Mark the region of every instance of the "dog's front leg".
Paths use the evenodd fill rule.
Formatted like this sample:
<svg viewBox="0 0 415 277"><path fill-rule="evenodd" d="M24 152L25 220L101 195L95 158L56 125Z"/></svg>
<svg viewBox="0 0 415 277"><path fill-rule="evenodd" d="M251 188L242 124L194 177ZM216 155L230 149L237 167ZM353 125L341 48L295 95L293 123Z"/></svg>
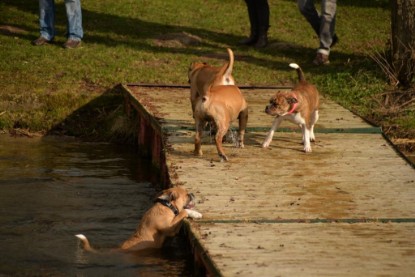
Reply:
<svg viewBox="0 0 415 277"><path fill-rule="evenodd" d="M262 147L265 148L269 146L273 138L273 136L275 131L281 123L283 119L283 117L281 116L277 116L274 120L272 126L265 139L263 143L262 142Z"/></svg>
<svg viewBox="0 0 415 277"><path fill-rule="evenodd" d="M178 215L174 217L167 229L162 232L167 236L172 237L176 235L180 230L182 221L184 218L188 217L188 214L186 210L182 210Z"/></svg>
<svg viewBox="0 0 415 277"><path fill-rule="evenodd" d="M186 209L184 210L188 213L188 217L195 219L199 219L202 218L202 214L196 211L190 209Z"/></svg>

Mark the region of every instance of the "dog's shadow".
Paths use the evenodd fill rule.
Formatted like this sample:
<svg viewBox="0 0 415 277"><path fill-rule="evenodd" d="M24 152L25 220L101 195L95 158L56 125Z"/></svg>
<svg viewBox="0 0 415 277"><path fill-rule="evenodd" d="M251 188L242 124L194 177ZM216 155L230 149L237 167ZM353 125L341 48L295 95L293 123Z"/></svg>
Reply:
<svg viewBox="0 0 415 277"><path fill-rule="evenodd" d="M262 144L266 136L261 134L259 134L247 133L245 141L246 141L245 145L252 145L260 148L264 150L262 151L282 150L288 150L297 152L302 153L304 152L302 147L303 143L301 142L301 138L292 138L278 137L278 133L274 136L273 141L267 148L262 148ZM292 145L293 144L301 146L298 148L290 145Z"/></svg>

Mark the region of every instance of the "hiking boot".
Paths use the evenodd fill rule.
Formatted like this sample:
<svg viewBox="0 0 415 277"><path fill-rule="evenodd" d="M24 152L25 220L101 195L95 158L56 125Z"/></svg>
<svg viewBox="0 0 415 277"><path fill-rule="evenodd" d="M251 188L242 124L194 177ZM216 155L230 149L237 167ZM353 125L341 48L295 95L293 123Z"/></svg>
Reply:
<svg viewBox="0 0 415 277"><path fill-rule="evenodd" d="M263 48L267 46L268 42L268 39L266 31L265 33L263 33L259 36L257 41L254 46L256 47L254 48Z"/></svg>
<svg viewBox="0 0 415 277"><path fill-rule="evenodd" d="M252 34L248 37L243 39L238 42L239 45L246 45L248 46L253 45L257 42L258 38L259 37L255 34L251 33Z"/></svg>
<svg viewBox="0 0 415 277"><path fill-rule="evenodd" d="M329 56L322 53L317 53L316 57L313 61L314 64L319 66L320 65L328 65L330 63L329 58Z"/></svg>
<svg viewBox="0 0 415 277"><path fill-rule="evenodd" d="M48 40L42 36L40 36L40 37L32 41L31 44L35 46L40 46L48 44L52 41Z"/></svg>
<svg viewBox="0 0 415 277"><path fill-rule="evenodd" d="M69 49L73 49L77 48L81 46L81 40L69 39L63 44L63 46L64 48Z"/></svg>

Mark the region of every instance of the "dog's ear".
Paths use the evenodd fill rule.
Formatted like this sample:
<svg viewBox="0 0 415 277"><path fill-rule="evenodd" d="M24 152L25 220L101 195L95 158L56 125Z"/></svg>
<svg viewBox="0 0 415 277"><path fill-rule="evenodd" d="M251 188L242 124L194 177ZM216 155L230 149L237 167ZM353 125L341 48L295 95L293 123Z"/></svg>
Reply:
<svg viewBox="0 0 415 277"><path fill-rule="evenodd" d="M287 98L287 103L290 104L298 103L298 102L297 98L293 97L287 97L286 100Z"/></svg>
<svg viewBox="0 0 415 277"><path fill-rule="evenodd" d="M171 191L169 195L170 199L170 201L175 201L178 197L179 196L177 192L175 191Z"/></svg>
<svg viewBox="0 0 415 277"><path fill-rule="evenodd" d="M173 201L177 199L178 197L177 193L175 191L167 190L163 190L159 196L156 198L159 199L169 201Z"/></svg>

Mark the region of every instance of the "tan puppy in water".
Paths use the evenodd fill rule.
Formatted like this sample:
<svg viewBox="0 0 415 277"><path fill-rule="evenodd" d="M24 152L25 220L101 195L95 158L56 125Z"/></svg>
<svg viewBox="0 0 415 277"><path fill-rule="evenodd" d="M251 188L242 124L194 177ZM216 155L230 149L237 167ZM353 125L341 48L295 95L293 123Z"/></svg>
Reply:
<svg viewBox="0 0 415 277"><path fill-rule="evenodd" d="M244 145L244 136L248 118L248 106L246 100L237 86L232 85L211 87L213 86L211 85L204 96L199 98L196 102L194 114L196 132L195 137L195 155L202 155L201 144L201 139L204 127L207 121L213 121L217 129L215 139L217 150L221 161L228 161L228 158L224 152L222 145L222 141L229 128L232 121L239 119L238 142L238 146L243 149Z"/></svg>
<svg viewBox="0 0 415 277"><path fill-rule="evenodd" d="M166 238L175 236L180 230L182 220L187 217L196 218L202 218L201 214L191 209L194 207L194 195L187 192L183 187L175 187L163 191L156 199L154 204L143 216L140 223L135 232L130 238L121 244L120 248L114 250L125 251L135 251L150 248L161 248ZM85 250L95 252L97 251L92 248L87 238L81 234L76 235L81 241Z"/></svg>
<svg viewBox="0 0 415 277"><path fill-rule="evenodd" d="M286 119L296 124L299 124L302 129L304 147L304 151L307 153L312 151L310 141L315 141L314 126L319 117L318 108L319 110L319 93L315 86L306 82L304 75L300 67L297 64L293 63L289 66L297 70L299 82L291 91L279 91L271 98L268 106L266 106L265 112L270 115L276 116L269 132L262 145L263 148L268 147L272 140L275 131L282 121Z"/></svg>
<svg viewBox="0 0 415 277"><path fill-rule="evenodd" d="M197 62L192 63L189 68L188 73L188 77L191 91L190 98L192 109L193 114L194 112L197 99L204 96L206 92L210 85L214 86L223 85L234 85L235 83L234 79L232 75L234 60L234 55L231 49L227 48L229 56L229 62L220 67L214 67L209 65L205 63Z"/></svg>

